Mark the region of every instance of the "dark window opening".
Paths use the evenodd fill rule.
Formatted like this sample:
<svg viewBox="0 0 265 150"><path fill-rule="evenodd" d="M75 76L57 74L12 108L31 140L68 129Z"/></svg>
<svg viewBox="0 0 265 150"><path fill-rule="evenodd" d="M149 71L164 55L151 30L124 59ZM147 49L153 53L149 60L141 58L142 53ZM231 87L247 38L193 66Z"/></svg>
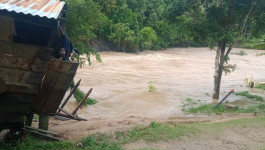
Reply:
<svg viewBox="0 0 265 150"><path fill-rule="evenodd" d="M39 26L38 25L15 20L16 34L13 39L15 43L21 43L30 45L34 45L38 46L45 47L47 46L50 40L53 30L50 28Z"/></svg>

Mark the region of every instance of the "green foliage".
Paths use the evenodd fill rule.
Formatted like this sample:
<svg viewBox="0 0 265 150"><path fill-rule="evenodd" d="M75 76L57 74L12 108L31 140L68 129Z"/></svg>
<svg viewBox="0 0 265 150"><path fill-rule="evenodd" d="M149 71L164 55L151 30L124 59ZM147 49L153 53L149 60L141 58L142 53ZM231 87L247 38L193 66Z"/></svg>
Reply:
<svg viewBox="0 0 265 150"><path fill-rule="evenodd" d="M250 99L255 99L257 101L263 102L264 100L264 98L260 96L251 94L247 91L244 91L240 92L236 92L235 94L240 96L244 96Z"/></svg>
<svg viewBox="0 0 265 150"><path fill-rule="evenodd" d="M113 43L117 43L118 48L122 50L125 50L125 48L133 48L137 47L136 44L136 36L134 31L132 30L130 30L129 25L128 23L118 23L111 26L111 33L108 38L110 39L108 40L115 42Z"/></svg>
<svg viewBox="0 0 265 150"><path fill-rule="evenodd" d="M141 149L135 149L138 150L162 150L160 149L148 148L145 148Z"/></svg>
<svg viewBox="0 0 265 150"><path fill-rule="evenodd" d="M258 109L263 111L264 113L265 111L265 104L259 104L257 107Z"/></svg>
<svg viewBox="0 0 265 150"><path fill-rule="evenodd" d="M248 119L236 120L226 122L218 123L211 123L203 124L199 123L191 124L184 124L172 125L164 124L158 127L159 128L145 127L136 127L133 129L129 131L121 132L116 132L115 134L116 140L120 141L120 143L129 143L137 141L142 140L149 142L167 141L171 139L180 138L184 136L191 136L195 134L202 133L215 133L222 130L227 129L225 128L244 126L244 127L248 126L250 127L258 125L256 124L264 126L265 120L265 116L260 116L262 117L256 117L252 119Z"/></svg>
<svg viewBox="0 0 265 150"><path fill-rule="evenodd" d="M202 114L210 114L214 113L219 115L225 113L254 113L258 112L261 113L265 113L265 105L263 104L259 104L251 106L239 108L232 108L226 109L224 105L225 104L221 104L217 109L214 109L215 105L213 104L203 104L197 107L192 107L182 110L186 113L195 114L201 113Z"/></svg>
<svg viewBox="0 0 265 150"><path fill-rule="evenodd" d="M192 99L188 97L188 99L187 97L183 103L182 101L183 106L182 104L182 111L188 110L187 109L187 108L195 105L199 103L200 101L201 100L197 100L197 101Z"/></svg>
<svg viewBox="0 0 265 150"><path fill-rule="evenodd" d="M28 138L19 145L16 147L9 147L4 144L1 141L0 144L0 149L7 150L68 150L77 149L74 144L74 143L68 141L54 142L49 142L41 141L35 138L29 136Z"/></svg>
<svg viewBox="0 0 265 150"><path fill-rule="evenodd" d="M236 64L232 65L233 64L226 64L223 66L223 70L225 73L226 76L227 74L232 72L235 71L235 70L237 66Z"/></svg>
<svg viewBox="0 0 265 150"><path fill-rule="evenodd" d="M213 104L204 104L202 105L201 105L197 107L192 107L186 110L184 110L184 112L194 114L200 113L209 114L213 113L220 114L221 114L225 112L225 108L224 105L220 105L217 109L214 109L215 105Z"/></svg>
<svg viewBox="0 0 265 150"><path fill-rule="evenodd" d="M265 53L257 53L256 56L261 56L265 55Z"/></svg>
<svg viewBox="0 0 265 150"><path fill-rule="evenodd" d="M161 124L155 121L152 121L149 126L154 128L158 128Z"/></svg>
<svg viewBox="0 0 265 150"><path fill-rule="evenodd" d="M254 87L260 89L265 90L265 84L259 84Z"/></svg>
<svg viewBox="0 0 265 150"><path fill-rule="evenodd" d="M157 39L157 34L156 36L155 30L154 30L150 27L144 27L144 28L140 30L139 35L140 40L141 44L141 48L144 49L149 49L153 48L154 44L155 43Z"/></svg>
<svg viewBox="0 0 265 150"><path fill-rule="evenodd" d="M97 140L93 137L91 136L89 136L85 138L80 142L82 143L84 147L96 145L97 144Z"/></svg>
<svg viewBox="0 0 265 150"><path fill-rule="evenodd" d="M124 144L142 140L149 142L166 141L177 138L180 138L184 136L190 136L202 133L207 134L217 134L223 131L228 128L234 128L247 127L251 128L259 126L264 128L265 120L265 116L259 116L251 119L243 119L217 123L205 123L183 124L173 125L163 124L154 129L152 126L146 127L136 127L129 131L116 132L115 135L107 135L103 134L89 136L83 139L79 144L72 142L66 141L54 142L50 142L42 141L32 137L30 137L26 140L20 145L16 147L8 147L0 142L0 149L7 150L89 150L121 150L124 148L120 147ZM154 150L156 149L146 148L145 150ZM262 107L264 108L264 104Z"/></svg>
<svg viewBox="0 0 265 150"><path fill-rule="evenodd" d="M244 56L248 54L244 51L240 51L240 52L229 53L231 54L234 55L232 54L237 55Z"/></svg>
<svg viewBox="0 0 265 150"><path fill-rule="evenodd" d="M91 54L96 56L97 61L101 62L101 60L100 56L95 49L94 49L88 45L89 41L93 38L97 37L96 32L100 32L100 28L105 26L109 21L104 14L101 13L100 8L98 5L91 0L86 1L84 0L66 0L66 4L68 5L67 17L66 22L66 32L72 41L74 46L78 48L79 54L73 57L72 60L77 62L81 62L81 66L87 61L91 64L90 57ZM84 54L86 54L86 59L81 58L80 56Z"/></svg>
<svg viewBox="0 0 265 150"><path fill-rule="evenodd" d="M186 98L186 99L187 102L191 102L193 100L190 98Z"/></svg>
<svg viewBox="0 0 265 150"><path fill-rule="evenodd" d="M106 135L99 135L97 136L89 136L85 138L81 141L82 145L85 149L100 150L122 150L122 149L118 143L113 142L113 143L109 141L109 137Z"/></svg>
<svg viewBox="0 0 265 150"><path fill-rule="evenodd" d="M194 128L194 126L179 124L181 125L174 126L166 125L162 125L155 127L155 128L151 126L147 127L136 127L129 131L125 132L118 132L114 134L117 136L115 136L118 141L123 144L123 143L127 143L134 142L139 140L143 140L148 142L167 141L171 139L180 138L183 136L188 135L188 134L191 135L197 132L196 128Z"/></svg>
<svg viewBox="0 0 265 150"><path fill-rule="evenodd" d="M207 0L201 1L177 0L115 0L66 0L68 7L66 23L66 29L69 36L77 46L82 54L86 54L91 52L91 47L89 47L89 40L96 37L102 39L109 40L115 44L119 51L135 51L143 49L157 49L174 46L205 46L209 45L212 48L222 41L228 45L235 40L236 36L241 25L252 4L253 0L247 1L222 1L224 2ZM255 8L249 19L247 28L244 30L244 34L247 39L261 39L260 34L264 33L265 29L264 25L265 15L263 13L265 2L262 0L256 2ZM257 48L264 47L264 42L253 46ZM78 57L77 61L84 60ZM245 39L243 43L248 42Z"/></svg>
<svg viewBox="0 0 265 150"><path fill-rule="evenodd" d="M265 50L265 35L260 35L262 36L256 37L251 36L247 38L242 38L240 41L240 42L239 46L243 48L248 48L261 50Z"/></svg>
<svg viewBox="0 0 265 150"><path fill-rule="evenodd" d="M78 88L77 88L74 94L74 96L76 100L78 103L85 97L85 93ZM93 105L97 103L97 101L88 97L87 98L83 104L85 106L89 105ZM72 91L75 85L74 81L73 80L70 86L70 88Z"/></svg>
<svg viewBox="0 0 265 150"><path fill-rule="evenodd" d="M30 137L26 140L22 142L22 144L16 147L9 147L0 142L0 149L7 150L84 150L82 149L89 150L87 149L96 150L122 150L121 146L118 144L114 142L113 143L108 141L108 137L98 136L99 137L90 136L86 138L84 138L81 142L81 144L76 144L72 142L67 141L53 142L42 141L32 137Z"/></svg>
<svg viewBox="0 0 265 150"><path fill-rule="evenodd" d="M265 108L264 99L263 97L251 94L247 91L242 91L244 92L236 92L235 94L237 95L246 97L250 99L254 99L257 100L248 105L249 106L230 108L226 108L225 105L227 104L223 104L219 105L219 107L215 109L213 108L217 105L215 104L202 104L198 105L199 103L189 98L186 99L186 103L184 103L182 107L182 111L186 113L196 114L200 113L205 114L209 114L216 113L214 114L231 113L254 113L258 112L261 113L265 113Z"/></svg>
<svg viewBox="0 0 265 150"><path fill-rule="evenodd" d="M155 92L156 90L156 88L155 83L157 82L153 81L149 81L148 84L149 92Z"/></svg>

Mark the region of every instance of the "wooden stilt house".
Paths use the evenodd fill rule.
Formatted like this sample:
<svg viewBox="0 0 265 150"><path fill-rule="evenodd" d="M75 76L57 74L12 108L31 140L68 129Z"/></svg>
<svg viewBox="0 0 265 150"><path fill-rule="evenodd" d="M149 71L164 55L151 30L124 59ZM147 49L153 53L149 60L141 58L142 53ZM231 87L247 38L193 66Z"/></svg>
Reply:
<svg viewBox="0 0 265 150"><path fill-rule="evenodd" d="M63 98L73 78L78 67L78 63L69 62L65 62L54 58L53 55L56 50L56 41L58 38L58 31L59 25L63 24L66 16L66 7L65 3L58 0L0 0L0 131L6 128L17 127L19 128L24 125L25 115L30 112L47 115L55 113Z"/></svg>

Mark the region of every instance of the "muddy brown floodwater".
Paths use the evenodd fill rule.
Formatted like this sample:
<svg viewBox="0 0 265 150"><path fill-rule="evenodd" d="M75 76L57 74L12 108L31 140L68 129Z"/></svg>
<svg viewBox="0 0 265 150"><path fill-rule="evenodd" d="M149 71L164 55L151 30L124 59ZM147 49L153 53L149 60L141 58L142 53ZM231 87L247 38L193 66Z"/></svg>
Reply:
<svg viewBox="0 0 265 150"><path fill-rule="evenodd" d="M86 107L78 112L79 116L88 119L88 122L80 122L72 121L64 122L52 121L51 130L57 131L63 136L70 139L78 139L88 134L99 131L113 131L122 125L129 125L133 126L139 123L147 124L155 118L165 119L179 117L183 116L182 107L182 102L187 98L199 100L203 103L211 102L211 98L213 87L213 80L215 51L211 51L207 48L172 48L167 50L155 51L145 51L141 53L100 52L103 62L99 63L94 60L91 66L87 65L78 70L75 81L82 79L80 87L82 91L87 92L90 88L94 89L90 96L99 102L95 105ZM244 86L244 79L253 77L254 81L265 81L265 56L261 56L257 57L256 54L264 51L233 48L232 52L238 52L242 50L246 52L247 56L230 55L230 64L237 64L236 70L227 76L223 75L220 96L221 98L232 89L236 91L250 90ZM156 92L149 92L148 81L155 81ZM77 105L72 100L72 104L68 104L67 109L71 110ZM258 95L265 96L264 92L260 90L254 90L253 92ZM230 101L237 100L235 96L232 95L228 98ZM110 127L100 130L96 129L104 125Z"/></svg>

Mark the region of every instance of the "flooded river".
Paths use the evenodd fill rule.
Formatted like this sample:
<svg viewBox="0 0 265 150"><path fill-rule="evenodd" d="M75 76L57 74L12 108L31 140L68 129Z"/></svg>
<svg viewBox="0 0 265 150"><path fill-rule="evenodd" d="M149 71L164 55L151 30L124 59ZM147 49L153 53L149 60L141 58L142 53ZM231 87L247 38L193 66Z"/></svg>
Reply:
<svg viewBox="0 0 265 150"><path fill-rule="evenodd" d="M92 88L94 89L90 97L98 101L97 105L89 106L82 110L82 117L101 117L105 118L114 117L127 117L134 116L136 117L165 118L183 115L182 108L182 103L187 97L195 100L199 100L203 103L211 102L211 98L213 87L214 61L215 55L215 51L211 51L207 48L174 48L170 49L157 51L145 51L138 54L114 52L100 52L103 62L99 63L94 60L91 66L87 65L78 70L75 80L83 79L79 88L85 92ZM230 64L237 64L236 70L227 76L223 75L221 89L220 99L231 89L238 91L248 90L245 86L244 82L245 78L252 78L256 81L265 81L265 56L261 56L257 57L256 54L264 51L240 49L235 48L231 52L238 52L242 50L246 52L247 56L234 55L230 55L231 60ZM149 92L148 81L155 81L156 92ZM255 90L256 94L260 94L264 95L263 91ZM235 100L232 96L227 99Z"/></svg>

